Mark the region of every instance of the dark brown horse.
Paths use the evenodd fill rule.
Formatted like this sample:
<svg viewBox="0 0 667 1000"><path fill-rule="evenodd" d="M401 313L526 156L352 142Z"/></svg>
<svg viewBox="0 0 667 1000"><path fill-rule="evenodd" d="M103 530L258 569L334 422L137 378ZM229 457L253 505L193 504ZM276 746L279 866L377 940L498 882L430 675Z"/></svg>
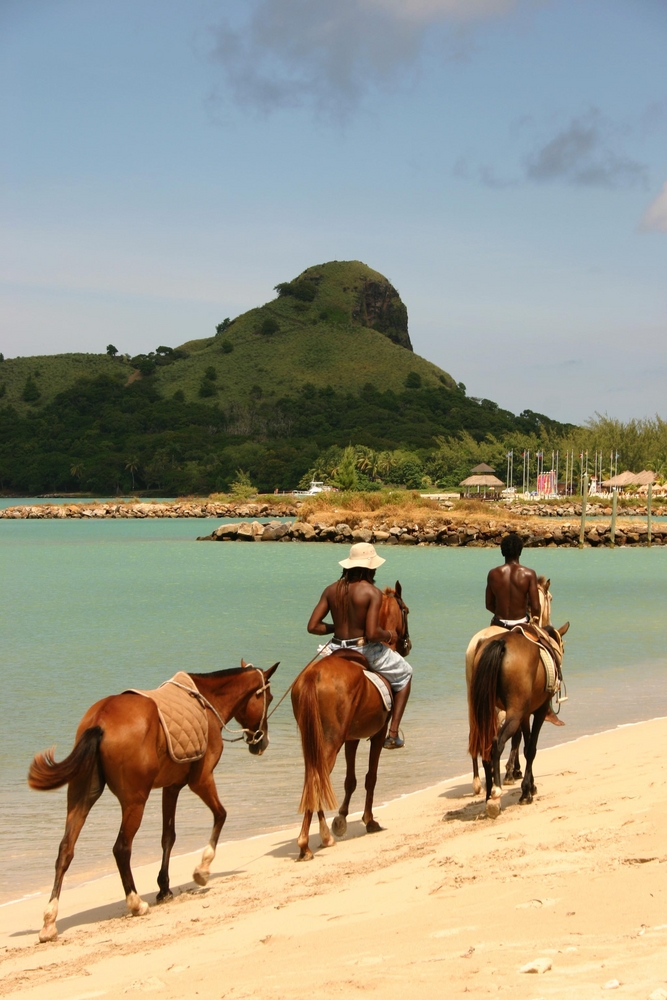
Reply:
<svg viewBox="0 0 667 1000"><path fill-rule="evenodd" d="M53 758L53 748L37 755L30 766L28 780L31 788L48 791L68 784L66 829L57 856L55 881L39 938L43 942L57 938L56 917L63 880L74 854L74 848L88 813L107 785L120 802L122 813L121 827L113 850L130 912L137 917L146 913L149 905L138 895L130 865L133 840L140 826L147 798L153 788L163 788L162 864L158 876L158 902L170 899L169 860L175 840L175 815L178 796L187 784L212 811L214 820L211 837L193 877L199 885L206 885L226 812L219 799L213 775L224 745L218 715L225 725L232 717L241 725L250 753L261 755L268 747L267 710L272 698L268 681L278 667L277 663L265 672L243 662L240 668L190 675L201 695L211 704L207 708L209 728L208 744L204 757L193 763L175 763L168 754L167 743L154 701L130 692L104 698L89 709L79 724L72 753L58 764Z"/></svg>
<svg viewBox="0 0 667 1000"><path fill-rule="evenodd" d="M519 631L511 631L500 637L491 637L480 642L475 655L470 697L470 733L469 752L474 759L478 754L482 757L486 779L486 812L493 819L500 813L501 782L500 775L500 760L505 745L519 730L523 733L526 765L521 787L521 804L529 804L536 792L532 769L539 733L550 706L551 695L546 689L546 672L540 656L538 645L527 638ZM549 625L544 629L557 643L562 653L562 638L569 628L569 622L557 630ZM497 709L505 710L505 718L499 726ZM532 728L529 722L533 714Z"/></svg>
<svg viewBox="0 0 667 1000"><path fill-rule="evenodd" d="M314 858L309 846L309 831L313 813L318 814L322 847L332 847L335 843L323 811L337 807L337 800L329 778L338 754L344 743L347 768L344 800L333 822L333 832L341 838L345 834L351 796L356 788L355 759L360 739L370 738L369 766L365 781L366 795L363 821L369 834L382 829L373 817L372 807L380 754L384 743L390 714L385 708L380 693L363 673L363 662L357 662L353 649L324 657L310 665L299 675L292 688L293 709L301 734L305 768L304 788L300 806L304 819L298 839L300 850L299 862ZM407 625L408 607L403 603L401 585L397 580L395 589L385 588L378 621L381 628L396 631L398 639L393 648L406 657L411 647Z"/></svg>

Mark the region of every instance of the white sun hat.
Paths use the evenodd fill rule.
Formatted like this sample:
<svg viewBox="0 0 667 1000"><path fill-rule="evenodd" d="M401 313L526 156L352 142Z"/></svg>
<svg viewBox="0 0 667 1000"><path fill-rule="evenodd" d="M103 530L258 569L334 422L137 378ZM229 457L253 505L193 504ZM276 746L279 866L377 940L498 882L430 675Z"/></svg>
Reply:
<svg viewBox="0 0 667 1000"><path fill-rule="evenodd" d="M361 568L375 569L382 565L387 560L377 555L374 545L364 542L359 542L351 546L348 558L338 562L344 569Z"/></svg>

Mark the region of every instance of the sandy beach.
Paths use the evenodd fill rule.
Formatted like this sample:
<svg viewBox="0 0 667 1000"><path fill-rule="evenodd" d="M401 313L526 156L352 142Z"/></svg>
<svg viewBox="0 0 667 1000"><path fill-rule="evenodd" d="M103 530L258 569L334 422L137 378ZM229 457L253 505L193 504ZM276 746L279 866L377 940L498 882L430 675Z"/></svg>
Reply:
<svg viewBox="0 0 667 1000"><path fill-rule="evenodd" d="M390 803L376 813L385 831L369 837L358 820L351 822L347 838L303 865L294 864L296 828L220 847L209 886L199 890L190 879L197 856L176 857L171 867L176 899L141 918L127 917L117 874L62 892L58 942L42 946L36 942L46 897L34 897L0 908L0 995L45 1000L87 1000L153 993L169 998L303 998L317 996L400 998L503 994L528 1000L557 997L586 1000L615 990L623 997L667 996L667 844L667 780L657 769L667 740L667 719L658 719L588 737L538 753L535 770L538 793L532 806L518 806L518 787L504 790L502 815L495 822L484 818L483 801L472 795L468 779L454 779ZM136 869L138 889L153 904L157 864ZM521 968L535 961L547 971L526 974ZM320 843L313 824L311 843ZM54 857L60 831L54 831Z"/></svg>

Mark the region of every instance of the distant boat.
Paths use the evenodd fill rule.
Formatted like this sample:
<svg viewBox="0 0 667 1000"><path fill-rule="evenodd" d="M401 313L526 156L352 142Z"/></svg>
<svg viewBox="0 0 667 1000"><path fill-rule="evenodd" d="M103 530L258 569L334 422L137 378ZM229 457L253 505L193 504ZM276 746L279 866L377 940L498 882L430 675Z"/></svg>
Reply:
<svg viewBox="0 0 667 1000"><path fill-rule="evenodd" d="M312 480L308 489L304 491L293 491L293 496L312 496L324 492L329 492L334 489L330 486L326 485L321 481Z"/></svg>

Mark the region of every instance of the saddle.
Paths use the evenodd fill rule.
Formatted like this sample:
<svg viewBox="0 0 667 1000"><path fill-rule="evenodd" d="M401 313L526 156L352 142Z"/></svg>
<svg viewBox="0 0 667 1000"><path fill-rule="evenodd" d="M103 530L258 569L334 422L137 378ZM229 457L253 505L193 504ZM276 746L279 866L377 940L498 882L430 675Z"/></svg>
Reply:
<svg viewBox="0 0 667 1000"><path fill-rule="evenodd" d="M204 756L208 743L208 714L202 698L191 677L184 671L180 671L156 689L150 690L128 689L127 693L134 693L152 700L156 706L159 718L165 734L169 755L175 763L189 763L197 761Z"/></svg>
<svg viewBox="0 0 667 1000"><path fill-rule="evenodd" d="M562 661L562 650L556 641L543 629L532 622L525 625L514 626L510 631L514 632L519 631L530 641L538 645L540 655L546 674L546 692L553 696L560 688L562 679L561 665ZM567 700L563 698L559 700Z"/></svg>
<svg viewBox="0 0 667 1000"><path fill-rule="evenodd" d="M381 697L386 711L390 712L393 707L393 693L387 680L379 674L371 670L369 662L367 659L359 650L352 647L346 648L342 647L332 651L329 655L333 657L342 657L361 666L366 677L374 686L378 691Z"/></svg>

